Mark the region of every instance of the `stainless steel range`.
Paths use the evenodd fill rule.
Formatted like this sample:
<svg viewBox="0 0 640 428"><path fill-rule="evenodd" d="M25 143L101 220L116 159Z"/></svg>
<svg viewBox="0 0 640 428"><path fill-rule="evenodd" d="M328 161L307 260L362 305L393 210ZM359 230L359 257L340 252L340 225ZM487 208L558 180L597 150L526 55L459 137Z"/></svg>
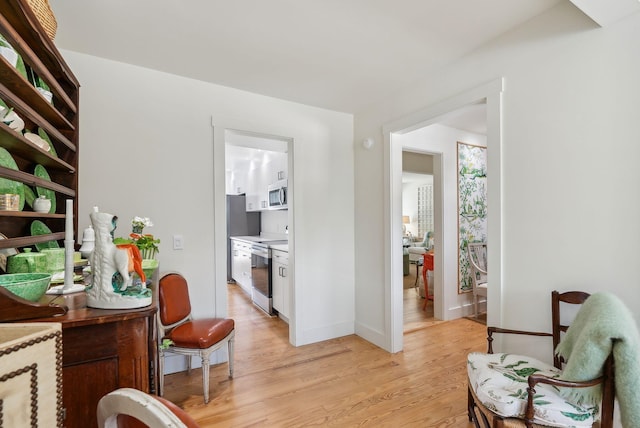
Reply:
<svg viewBox="0 0 640 428"><path fill-rule="evenodd" d="M270 245L285 244L289 241L272 238L252 237L235 237L241 239L251 242L251 275L252 291L251 295L253 303L270 315L274 314L272 303L272 268L271 261L272 257Z"/></svg>

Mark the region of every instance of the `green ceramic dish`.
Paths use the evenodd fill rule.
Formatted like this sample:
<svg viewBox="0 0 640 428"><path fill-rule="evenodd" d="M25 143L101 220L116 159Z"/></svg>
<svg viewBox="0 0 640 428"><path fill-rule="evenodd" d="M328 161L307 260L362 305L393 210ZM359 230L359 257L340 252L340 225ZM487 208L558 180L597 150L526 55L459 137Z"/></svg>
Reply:
<svg viewBox="0 0 640 428"><path fill-rule="evenodd" d="M159 264L158 260L154 259L143 259L142 262L142 268L144 272L147 279L151 279L152 276L155 270L158 268Z"/></svg>
<svg viewBox="0 0 640 428"><path fill-rule="evenodd" d="M0 269L1 269L6 272L7 268L6 266L8 257L18 254L18 251L14 248L6 248L4 249L0 249ZM0 240L4 239L8 239L7 238L4 234L0 233Z"/></svg>
<svg viewBox="0 0 640 428"><path fill-rule="evenodd" d="M51 234L52 232L42 221L38 220L34 220L31 224L30 229L32 236ZM50 241L44 242L34 244L38 251L42 251L43 249L54 248L60 248L58 242L54 240Z"/></svg>
<svg viewBox="0 0 640 428"><path fill-rule="evenodd" d="M45 293L51 281L51 274L45 273L20 273L16 274L10 274L0 275L0 286L4 287L9 291L18 296L29 301L34 302L38 301Z"/></svg>
<svg viewBox="0 0 640 428"><path fill-rule="evenodd" d="M31 187L25 185L24 187L25 197L25 203L31 208L33 208L33 203L36 197L35 194L31 188Z"/></svg>
<svg viewBox="0 0 640 428"><path fill-rule="evenodd" d="M48 143L50 147L50 152L53 156L57 157L57 153L53 144L50 138L44 129L40 128L38 128L38 135Z"/></svg>
<svg viewBox="0 0 640 428"><path fill-rule="evenodd" d="M15 181L4 178L0 178L0 194L16 194L20 195L19 210L22 211L25 203L25 198L24 183ZM0 166L1 166L15 170L19 170L15 161L9 152L5 149L0 147Z"/></svg>
<svg viewBox="0 0 640 428"><path fill-rule="evenodd" d="M44 196L51 201L51 207L49 213L56 213L56 199L54 191L46 188L36 186L36 192L38 196ZM34 169L34 174L35 176L48 181L51 181L49 174L46 170L42 165L38 164Z"/></svg>
<svg viewBox="0 0 640 428"><path fill-rule="evenodd" d="M28 82L28 78L25 64L23 59L21 55L18 55L18 60L16 65L16 69Z"/></svg>

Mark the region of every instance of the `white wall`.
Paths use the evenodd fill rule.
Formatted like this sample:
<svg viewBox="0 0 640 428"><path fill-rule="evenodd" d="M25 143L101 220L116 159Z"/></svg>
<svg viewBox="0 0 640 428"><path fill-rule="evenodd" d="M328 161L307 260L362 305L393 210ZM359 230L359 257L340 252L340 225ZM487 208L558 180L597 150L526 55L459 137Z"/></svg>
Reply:
<svg viewBox="0 0 640 428"><path fill-rule="evenodd" d="M291 262L295 265L296 339L298 345L352 333L354 329L353 120L351 115L309 107L64 50L63 55L81 83L80 116L79 231L89 224L88 215L94 205L121 218L116 236L130 233L129 221L134 215L150 217L156 225L148 230L162 240L159 258L161 272L178 270L189 280L195 316L226 315L226 260L224 198L224 138L213 141L212 116L216 125L241 122L255 130L293 138L293 170L288 171L295 185L292 191L294 235L290 233ZM184 251L172 250L173 234L184 235Z"/></svg>
<svg viewBox="0 0 640 428"><path fill-rule="evenodd" d="M637 239L640 234L637 161L640 157L640 124L637 105L640 93L640 14L628 17L607 28L599 28L567 2L558 6L452 65L427 77L396 96L355 115L355 141L371 137L382 143L382 128L385 124L504 76L501 179L502 185L502 305L499 309L503 326L550 331L550 294L552 290L583 289L590 292L609 290L621 297L635 314L640 314L640 290L636 265L640 255ZM371 188L384 189L383 144L376 144L370 151L358 150L355 157L356 222L356 319L372 329L384 327L385 262L382 249L385 245L382 232L385 226L383 192L370 192ZM519 349L550 361L550 345L541 345L536 342Z"/></svg>
<svg viewBox="0 0 640 428"><path fill-rule="evenodd" d="M261 216L261 234L268 237L281 238L287 239L288 229L287 230L288 222L288 210L273 210L271 211L262 211Z"/></svg>

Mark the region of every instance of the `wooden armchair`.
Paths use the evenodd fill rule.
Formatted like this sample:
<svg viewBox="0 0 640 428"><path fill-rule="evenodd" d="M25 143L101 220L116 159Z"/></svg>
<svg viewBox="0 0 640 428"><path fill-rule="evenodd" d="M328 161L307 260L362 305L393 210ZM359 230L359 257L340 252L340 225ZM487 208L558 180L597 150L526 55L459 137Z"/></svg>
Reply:
<svg viewBox="0 0 640 428"><path fill-rule="evenodd" d="M598 426L602 428L612 428L615 393L614 376L614 362L611 354L606 358L601 376L582 382L570 381L559 379L564 362L562 358L556 355L553 367L528 357L508 354L493 354L493 335L497 333L551 337L555 351L569 326L560 323L560 311L561 303L566 304L579 305L585 302L590 295L583 292L574 291L563 293L552 291L552 333L530 332L492 327L488 327L488 354L475 353L469 354L468 418L477 427L526 427L561 426L566 415L576 420L566 420L566 426ZM558 387L573 388L584 388L593 387L601 384L602 402L590 405L582 403L578 406L569 405L569 410L557 407L550 396L555 392L557 397ZM483 365L496 370L496 381L487 375L476 375ZM566 405L565 398L558 397L559 406ZM505 376L510 383L509 387L505 386ZM484 388L489 388L489 399ZM516 386L521 381L522 389Z"/></svg>
<svg viewBox="0 0 640 428"><path fill-rule="evenodd" d="M488 295L487 268L487 244L483 242L478 243L468 243L468 251L469 265L472 284L472 289L474 304L474 316L477 318L479 314L479 297L482 296L486 299Z"/></svg>

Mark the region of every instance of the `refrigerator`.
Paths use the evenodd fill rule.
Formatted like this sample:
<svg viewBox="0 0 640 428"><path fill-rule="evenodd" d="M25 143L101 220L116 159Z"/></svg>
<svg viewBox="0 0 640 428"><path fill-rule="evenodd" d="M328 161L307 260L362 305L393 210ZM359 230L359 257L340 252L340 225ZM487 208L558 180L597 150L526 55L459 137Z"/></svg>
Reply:
<svg viewBox="0 0 640 428"><path fill-rule="evenodd" d="M226 206L227 242L227 280L229 283L232 279L232 271L231 266L232 262L231 243L230 236L260 236L260 212L246 212L246 198L244 194L240 195L226 195Z"/></svg>

